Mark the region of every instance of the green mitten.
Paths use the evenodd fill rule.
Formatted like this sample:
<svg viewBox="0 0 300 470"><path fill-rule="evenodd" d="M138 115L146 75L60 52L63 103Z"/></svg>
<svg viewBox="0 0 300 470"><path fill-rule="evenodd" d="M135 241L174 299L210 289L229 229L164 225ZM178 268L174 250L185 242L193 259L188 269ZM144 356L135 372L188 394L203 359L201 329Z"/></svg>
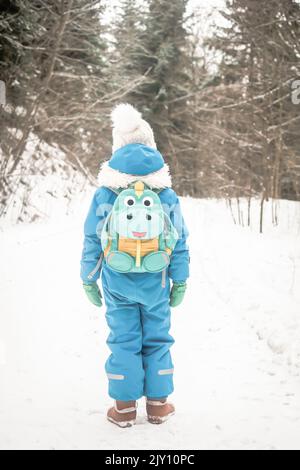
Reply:
<svg viewBox="0 0 300 470"><path fill-rule="evenodd" d="M85 291L88 298L95 306L100 307L102 306L102 296L99 288L96 282L95 282L91 284L83 284L83 287Z"/></svg>
<svg viewBox="0 0 300 470"><path fill-rule="evenodd" d="M180 305L183 300L187 286L185 282L181 282L183 283L173 283L170 296L170 306L173 307Z"/></svg>

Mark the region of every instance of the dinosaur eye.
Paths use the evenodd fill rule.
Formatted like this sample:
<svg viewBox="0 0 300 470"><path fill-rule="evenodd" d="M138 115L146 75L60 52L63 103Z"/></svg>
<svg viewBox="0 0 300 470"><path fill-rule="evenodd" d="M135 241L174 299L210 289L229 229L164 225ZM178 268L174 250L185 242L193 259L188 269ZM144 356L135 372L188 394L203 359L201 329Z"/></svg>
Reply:
<svg viewBox="0 0 300 470"><path fill-rule="evenodd" d="M153 205L153 199L149 197L147 197L143 199L143 204L147 207L152 207Z"/></svg>
<svg viewBox="0 0 300 470"><path fill-rule="evenodd" d="M125 205L131 207L135 204L135 199L131 196L127 196L129 197L126 197L124 201Z"/></svg>

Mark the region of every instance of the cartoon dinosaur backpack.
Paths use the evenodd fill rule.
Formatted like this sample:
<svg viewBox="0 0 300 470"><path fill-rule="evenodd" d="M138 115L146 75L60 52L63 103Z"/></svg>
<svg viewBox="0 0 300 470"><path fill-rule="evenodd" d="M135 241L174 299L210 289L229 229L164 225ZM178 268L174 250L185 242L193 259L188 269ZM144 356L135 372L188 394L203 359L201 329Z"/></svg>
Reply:
<svg viewBox="0 0 300 470"><path fill-rule="evenodd" d="M165 271L170 262L170 257L178 239L178 234L168 215L164 211L158 194L150 189L141 181L138 181L127 189L121 190L105 222L96 232L101 240L102 247L107 265L113 270L122 273L142 273L147 272L152 273Z"/></svg>

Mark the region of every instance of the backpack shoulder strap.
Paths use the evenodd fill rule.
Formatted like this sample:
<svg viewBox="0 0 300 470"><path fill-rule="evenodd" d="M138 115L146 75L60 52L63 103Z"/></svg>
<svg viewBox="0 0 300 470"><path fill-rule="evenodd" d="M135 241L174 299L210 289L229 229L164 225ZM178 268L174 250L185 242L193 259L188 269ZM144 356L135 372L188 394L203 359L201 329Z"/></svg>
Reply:
<svg viewBox="0 0 300 470"><path fill-rule="evenodd" d="M131 184L126 188L116 188L106 187L117 195L119 195L123 190L128 189L134 187L135 182L134 182ZM145 184L145 187L150 190L158 194L162 192L165 188L152 188ZM137 181L139 181L138 178Z"/></svg>
<svg viewBox="0 0 300 470"><path fill-rule="evenodd" d="M158 188L160 189L156 188L150 188L151 190L157 194L160 194L162 192L164 188Z"/></svg>
<svg viewBox="0 0 300 470"><path fill-rule="evenodd" d="M117 189L115 188L107 187L108 189L117 195L118 195L125 189L123 188L117 188Z"/></svg>

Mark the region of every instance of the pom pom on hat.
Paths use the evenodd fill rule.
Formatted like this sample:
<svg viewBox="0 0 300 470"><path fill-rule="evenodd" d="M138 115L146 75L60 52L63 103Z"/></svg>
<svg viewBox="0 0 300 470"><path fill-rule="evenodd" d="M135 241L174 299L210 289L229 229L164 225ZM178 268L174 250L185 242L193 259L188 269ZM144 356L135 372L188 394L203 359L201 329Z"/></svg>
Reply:
<svg viewBox="0 0 300 470"><path fill-rule="evenodd" d="M157 148L154 137L153 131L150 125L142 117L141 113L129 103L124 103L116 106L111 113L111 117L113 129L113 152L126 145L134 143L140 143L156 149Z"/></svg>
<svg viewBox="0 0 300 470"><path fill-rule="evenodd" d="M120 104L114 108L111 114L111 119L113 124L113 128L123 133L129 133L133 131L140 126L142 120L142 116L140 112L135 109L132 105L128 104Z"/></svg>

